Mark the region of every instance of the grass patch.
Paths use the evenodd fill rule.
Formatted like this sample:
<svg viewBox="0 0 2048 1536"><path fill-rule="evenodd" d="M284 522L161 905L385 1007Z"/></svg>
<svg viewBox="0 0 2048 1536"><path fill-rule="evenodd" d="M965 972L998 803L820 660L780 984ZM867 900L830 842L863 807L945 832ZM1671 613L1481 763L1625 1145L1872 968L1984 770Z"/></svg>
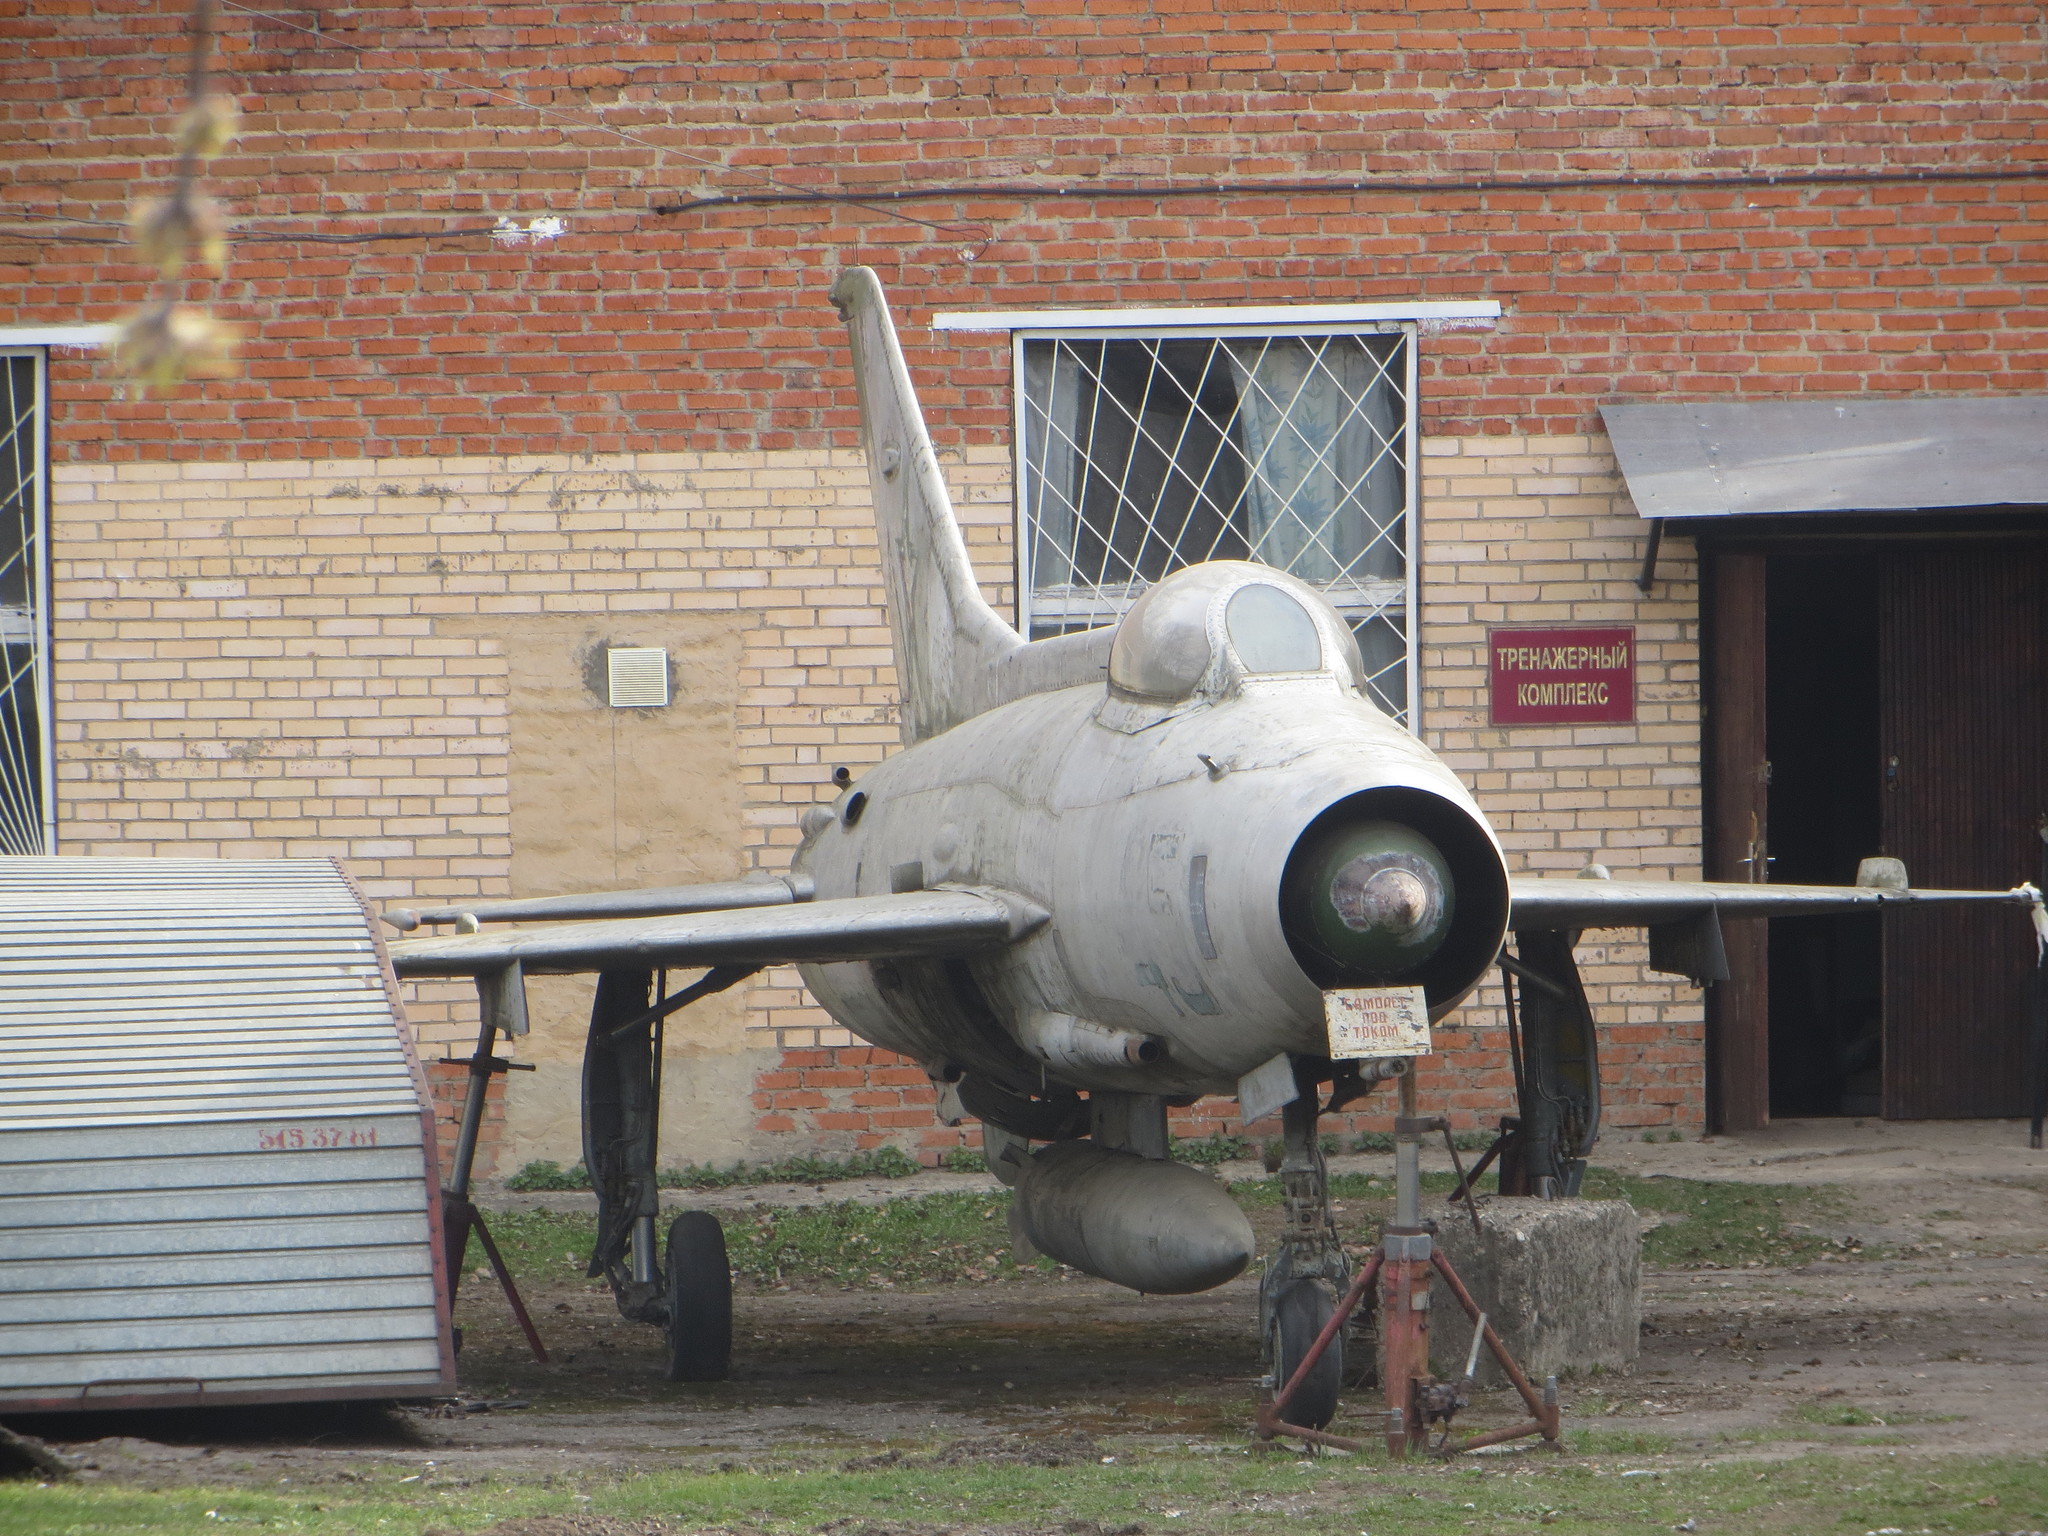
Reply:
<svg viewBox="0 0 2048 1536"><path fill-rule="evenodd" d="M1196 1139L1173 1138L1170 1151L1175 1160L1197 1165L1212 1166L1226 1162L1249 1159L1259 1155L1259 1150L1248 1138L1213 1131L1208 1137Z"/></svg>
<svg viewBox="0 0 2048 1536"><path fill-rule="evenodd" d="M595 1213L534 1210L494 1210L487 1212L488 1227L516 1278L583 1275L596 1237ZM472 1266L484 1263L481 1247L472 1234L463 1264Z"/></svg>
<svg viewBox="0 0 2048 1536"><path fill-rule="evenodd" d="M874 1206L842 1201L798 1207L757 1206L722 1216L735 1269L742 1279L767 1284L800 1281L875 1286L1002 1278L1021 1272L1010 1256L1007 1189L899 1197ZM1840 1218L1844 1203L1837 1192L1800 1186L1731 1184L1677 1179L1638 1179L1595 1168L1586 1175L1585 1194L1679 1217L1645 1234L1644 1262L1659 1268L1728 1267L1753 1262L1787 1266L1808 1262L1836 1246L1803 1227ZM595 1225L588 1215L512 1211L491 1217L493 1234L522 1262L545 1272L587 1261ZM1348 1173L1330 1177L1331 1196L1353 1207L1343 1219L1347 1232L1365 1236L1394 1193L1388 1175ZM913 1172L916 1166L891 1148L831 1163L829 1175L803 1159L776 1165L780 1182L826 1182L828 1178L892 1176L887 1152ZM1234 1182L1230 1193L1248 1211L1277 1208L1283 1197L1278 1177ZM1449 1172L1423 1175L1427 1214L1442 1221L1456 1179Z"/></svg>
<svg viewBox="0 0 2048 1536"><path fill-rule="evenodd" d="M887 1145L841 1158L797 1156L766 1164L690 1165L660 1171L657 1178L661 1188L704 1189L775 1183L816 1184L868 1178L900 1178L923 1172L922 1165L895 1146Z"/></svg>
<svg viewBox="0 0 2048 1536"><path fill-rule="evenodd" d="M1658 1455L1673 1451L1678 1443L1672 1436L1648 1431L1591 1428L1568 1431L1565 1437L1570 1451L1584 1455L1616 1455L1635 1456Z"/></svg>
<svg viewBox="0 0 2048 1536"><path fill-rule="evenodd" d="M719 1213L736 1278L757 1284L810 1283L885 1288L899 1285L1012 1277L1022 1272L1012 1257L1007 1218L1009 1192L1005 1190L902 1198L874 1205L843 1201L800 1207L759 1206ZM491 1230L517 1275L583 1275L596 1235L594 1214L509 1210L489 1215ZM1052 1260L1039 1260L1034 1267L1047 1273L1058 1269Z"/></svg>
<svg viewBox="0 0 2048 1536"><path fill-rule="evenodd" d="M1752 1461L1700 1462L1626 1450L1587 1458L1521 1457L1491 1465L1392 1463L1377 1451L1347 1458L1254 1457L1231 1445L1204 1456L1118 1446L1114 1466L1089 1460L1056 1467L958 1464L922 1457L866 1471L844 1471L839 1461L780 1459L738 1470L563 1473L397 1481L419 1467L365 1466L361 1483L292 1489L186 1488L157 1492L89 1484L0 1483L0 1528L15 1536L150 1530L163 1536L218 1536L223 1527L380 1536L410 1536L428 1527L475 1533L507 1519L552 1515L649 1523L649 1530L801 1533L873 1522L901 1531L999 1527L1026 1533L1141 1528L1148 1533L1248 1536L1448 1536L1541 1529L1559 1536L1658 1536L1684 1526L1756 1536L1852 1535L1884 1527L1968 1531L2041 1522L2048 1507L2048 1465L2039 1457L1943 1458L1933 1479L1925 1460L1811 1455L1775 1463L1763 1474Z"/></svg>
<svg viewBox="0 0 2048 1536"><path fill-rule="evenodd" d="M1643 1179L1596 1167L1587 1171L1583 1191L1589 1198L1624 1199L1641 1211L1662 1213L1676 1218L1644 1234L1644 1263L1657 1267L1732 1266L1754 1261L1772 1265L1794 1265L1812 1262L1824 1252L1836 1251L1836 1244L1801 1227L1846 1220L1847 1202L1839 1191L1804 1186L1741 1184L1668 1178ZM1871 1250L1858 1250L1860 1256L1874 1256Z"/></svg>
<svg viewBox="0 0 2048 1536"><path fill-rule="evenodd" d="M875 1287L960 1280L990 1280L1017 1274L1007 1221L1010 1194L1006 1191L947 1193L867 1205L843 1202L800 1208L758 1207L723 1219L733 1268L740 1277L766 1284L794 1281L817 1281ZM1058 1268L1050 1259L1036 1265L1047 1272Z"/></svg>
<svg viewBox="0 0 2048 1536"><path fill-rule="evenodd" d="M868 1178L899 1178L922 1172L922 1165L896 1147L888 1145L842 1158L797 1156L766 1164L687 1165L659 1171L656 1181L661 1188L700 1189L783 1183L826 1183ZM582 1162L565 1169L553 1161L539 1160L528 1163L506 1181L508 1189L518 1192L581 1190L590 1188L590 1177ZM980 1154L972 1154L978 1167Z"/></svg>
<svg viewBox="0 0 2048 1536"><path fill-rule="evenodd" d="M506 1180L507 1189L523 1193L583 1190L591 1188L587 1168L580 1162L567 1169L553 1160L534 1160L524 1165Z"/></svg>

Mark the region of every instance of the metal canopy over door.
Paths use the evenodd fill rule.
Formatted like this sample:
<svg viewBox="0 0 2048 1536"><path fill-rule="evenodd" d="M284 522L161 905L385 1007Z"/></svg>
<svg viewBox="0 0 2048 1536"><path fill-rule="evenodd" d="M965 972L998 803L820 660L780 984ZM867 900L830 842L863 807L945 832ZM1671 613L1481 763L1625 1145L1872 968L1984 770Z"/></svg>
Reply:
<svg viewBox="0 0 2048 1536"><path fill-rule="evenodd" d="M2048 808L2048 558L2039 546L1895 549L1879 562L1881 739L1886 757L1883 820L1886 851L1904 859L1916 885L1953 888L2009 886L2035 876L2039 861L2038 820ZM1939 909L1888 922L1885 945L1884 1112L1887 1118L2004 1117L2025 1114L2024 1044L2033 949L2016 938L2010 914Z"/></svg>

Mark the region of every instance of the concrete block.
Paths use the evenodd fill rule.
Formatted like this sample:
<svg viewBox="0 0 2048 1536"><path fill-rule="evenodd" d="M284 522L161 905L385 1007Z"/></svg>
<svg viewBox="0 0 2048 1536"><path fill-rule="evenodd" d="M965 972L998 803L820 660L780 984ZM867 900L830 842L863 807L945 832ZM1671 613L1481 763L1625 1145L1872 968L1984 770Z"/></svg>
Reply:
<svg viewBox="0 0 2048 1536"><path fill-rule="evenodd" d="M1540 1388L1545 1375L1570 1376L1624 1367L1638 1355L1640 1323L1640 1231L1636 1212L1627 1202L1481 1197L1481 1232L1476 1235L1463 1205L1437 1218L1439 1247L1531 1381ZM1433 1289L1431 1343L1432 1370L1441 1379L1462 1373L1472 1328L1440 1279ZM1476 1377L1481 1386L1503 1384L1506 1378L1483 1348Z"/></svg>

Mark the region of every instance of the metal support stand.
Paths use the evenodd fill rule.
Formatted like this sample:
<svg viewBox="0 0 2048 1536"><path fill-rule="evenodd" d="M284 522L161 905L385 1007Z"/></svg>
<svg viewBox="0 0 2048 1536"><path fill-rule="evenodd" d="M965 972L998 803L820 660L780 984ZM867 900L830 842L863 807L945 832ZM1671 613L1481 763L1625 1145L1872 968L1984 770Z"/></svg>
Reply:
<svg viewBox="0 0 2048 1536"><path fill-rule="evenodd" d="M2032 1075L2030 1113L2029 1148L2043 1148L2044 1121L2048 1121L2048 969L2038 959L2032 985L2029 1052ZM2048 813L2037 819L2039 866L2036 888L2048 891Z"/></svg>
<svg viewBox="0 0 2048 1536"><path fill-rule="evenodd" d="M477 1207L468 1198L476 1150L486 1107L490 1077L511 1070L533 1070L531 1064L518 1063L493 1055L497 1025L486 1011L474 1054L467 1061L469 1077L463 1115L454 1151L452 1177L442 1191L443 1219L450 1310L454 1305L470 1233L475 1232L499 1284L536 1360L546 1364L549 1358L511 1274Z"/></svg>
<svg viewBox="0 0 2048 1536"><path fill-rule="evenodd" d="M1428 1369L1431 1280L1441 1277L1530 1411L1529 1421L1473 1437L1441 1453L1456 1454L1537 1434L1554 1450L1562 1450L1559 1405L1554 1377L1538 1393L1505 1346L1445 1256L1435 1249L1430 1229L1421 1219L1419 1154L1422 1137L1441 1123L1418 1115L1413 1073L1401 1078L1395 1149L1396 1203L1394 1221L1386 1227L1381 1248L1358 1273L1304 1357L1258 1412L1254 1438L1266 1442L1282 1436L1337 1449L1360 1451L1368 1442L1290 1423L1284 1416L1287 1405L1376 1282L1379 1286L1382 1356L1381 1379L1387 1396L1385 1442L1390 1455L1403 1456L1428 1449L1428 1419L1423 1395L1435 1382ZM1448 1446L1448 1415L1442 1415Z"/></svg>
<svg viewBox="0 0 2048 1536"><path fill-rule="evenodd" d="M1399 1455L1424 1448L1428 1435L1416 1398L1418 1385L1429 1378L1429 1316L1433 1238L1421 1219L1419 1153L1423 1131L1418 1113L1415 1076L1412 1072L1399 1080L1399 1112L1396 1120L1395 1159L1396 1202L1394 1220L1383 1232L1380 1309L1383 1362L1381 1377L1387 1404L1385 1441L1390 1454Z"/></svg>

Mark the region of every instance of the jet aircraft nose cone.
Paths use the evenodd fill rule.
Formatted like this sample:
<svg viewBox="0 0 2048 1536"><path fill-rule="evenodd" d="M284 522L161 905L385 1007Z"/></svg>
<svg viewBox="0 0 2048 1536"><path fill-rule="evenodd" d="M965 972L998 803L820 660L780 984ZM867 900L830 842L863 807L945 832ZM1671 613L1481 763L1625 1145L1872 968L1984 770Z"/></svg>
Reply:
<svg viewBox="0 0 2048 1536"><path fill-rule="evenodd" d="M1291 861L1282 910L1291 935L1328 958L1352 982L1395 982L1413 973L1436 952L1451 932L1455 901L1454 885L1445 857L1430 839L1399 823L1377 820L1334 825Z"/></svg>
<svg viewBox="0 0 2048 1536"><path fill-rule="evenodd" d="M1333 878L1328 899L1346 926L1361 933L1378 928L1397 938L1408 938L1423 929L1442 902L1442 891L1423 876L1434 873L1425 869L1421 875L1403 867L1390 867L1368 855L1348 861Z"/></svg>

